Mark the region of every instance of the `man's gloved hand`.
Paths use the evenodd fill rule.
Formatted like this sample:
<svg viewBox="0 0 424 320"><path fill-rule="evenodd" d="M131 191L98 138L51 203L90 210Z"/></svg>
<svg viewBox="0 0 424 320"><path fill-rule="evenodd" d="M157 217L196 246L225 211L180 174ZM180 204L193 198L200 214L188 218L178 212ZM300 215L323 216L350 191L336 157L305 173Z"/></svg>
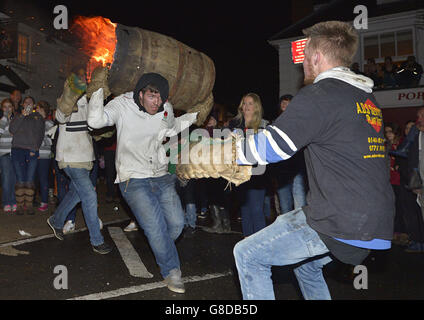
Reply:
<svg viewBox="0 0 424 320"><path fill-rule="evenodd" d="M103 88L104 97L102 98L106 99L111 93L108 86L108 73L109 69L106 67L98 67L92 72L91 79L91 80L87 87L87 98L90 98L92 94L96 91L101 88Z"/></svg>
<svg viewBox="0 0 424 320"><path fill-rule="evenodd" d="M76 104L81 95L81 92L72 89L72 83L71 85L72 77L68 77L66 81L65 80L64 89L62 94L57 100L57 107L65 116L69 116L73 111L74 107Z"/></svg>
<svg viewBox="0 0 424 320"><path fill-rule="evenodd" d="M237 157L236 150L236 138L232 136L224 140L218 139L202 139L200 142L190 143L188 147L183 149L180 154L178 163L176 166L176 173L179 178L185 180L193 178L223 178L237 186L251 179L251 166L239 166L236 162Z"/></svg>

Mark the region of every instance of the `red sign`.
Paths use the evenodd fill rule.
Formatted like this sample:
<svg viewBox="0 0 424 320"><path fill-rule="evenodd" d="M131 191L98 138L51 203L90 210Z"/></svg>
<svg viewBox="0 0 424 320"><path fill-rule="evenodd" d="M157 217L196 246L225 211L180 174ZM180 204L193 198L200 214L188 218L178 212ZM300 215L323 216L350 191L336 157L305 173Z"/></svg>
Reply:
<svg viewBox="0 0 424 320"><path fill-rule="evenodd" d="M292 42L292 53L293 63L296 64L303 63L305 57L304 54L304 50L306 45L307 39L303 39L299 40Z"/></svg>

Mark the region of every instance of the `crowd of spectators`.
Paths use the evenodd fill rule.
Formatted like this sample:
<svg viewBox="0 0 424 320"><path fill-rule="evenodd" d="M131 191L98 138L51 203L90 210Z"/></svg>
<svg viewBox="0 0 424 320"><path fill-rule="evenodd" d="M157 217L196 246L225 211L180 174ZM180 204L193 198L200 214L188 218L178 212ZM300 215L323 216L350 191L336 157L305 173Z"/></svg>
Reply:
<svg viewBox="0 0 424 320"><path fill-rule="evenodd" d="M363 72L361 71L358 63L354 63L351 67L351 70L358 74L362 74L365 75L373 80L375 89L385 89L402 88L415 87L419 86L423 70L422 66L417 62L415 56L409 56L405 62L401 63L393 62L392 57L385 57L383 64L377 64L374 58L369 58L364 66Z"/></svg>

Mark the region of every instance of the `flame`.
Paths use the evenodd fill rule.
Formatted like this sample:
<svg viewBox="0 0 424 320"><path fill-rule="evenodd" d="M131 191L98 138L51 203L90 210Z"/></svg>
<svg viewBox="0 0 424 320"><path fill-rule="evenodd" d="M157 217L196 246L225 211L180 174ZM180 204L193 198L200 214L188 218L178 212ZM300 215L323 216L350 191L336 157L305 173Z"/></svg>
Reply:
<svg viewBox="0 0 424 320"><path fill-rule="evenodd" d="M76 34L80 38L82 45L82 49L85 54L90 57L87 67L87 79L89 80L92 72L97 66L110 67L113 63L116 46L117 41L115 31L117 24L110 21L112 20L102 17L87 17L79 16L75 18L72 28L71 26L71 32Z"/></svg>

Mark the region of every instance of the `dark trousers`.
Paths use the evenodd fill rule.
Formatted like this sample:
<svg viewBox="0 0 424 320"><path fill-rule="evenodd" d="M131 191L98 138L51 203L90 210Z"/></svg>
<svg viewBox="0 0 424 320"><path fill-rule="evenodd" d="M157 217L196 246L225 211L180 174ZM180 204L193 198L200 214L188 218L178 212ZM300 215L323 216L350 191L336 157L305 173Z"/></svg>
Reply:
<svg viewBox="0 0 424 320"><path fill-rule="evenodd" d="M108 198L112 198L116 196L117 194L117 187L114 183L116 177L115 158L115 154L116 154L115 150L104 150L105 171L106 181L106 186L107 188L106 195Z"/></svg>
<svg viewBox="0 0 424 320"><path fill-rule="evenodd" d="M424 243L424 222L422 213L420 208L416 201L417 195L411 191L407 190L402 184L399 189L399 201L402 208L406 232L409 236L410 240L417 242Z"/></svg>

